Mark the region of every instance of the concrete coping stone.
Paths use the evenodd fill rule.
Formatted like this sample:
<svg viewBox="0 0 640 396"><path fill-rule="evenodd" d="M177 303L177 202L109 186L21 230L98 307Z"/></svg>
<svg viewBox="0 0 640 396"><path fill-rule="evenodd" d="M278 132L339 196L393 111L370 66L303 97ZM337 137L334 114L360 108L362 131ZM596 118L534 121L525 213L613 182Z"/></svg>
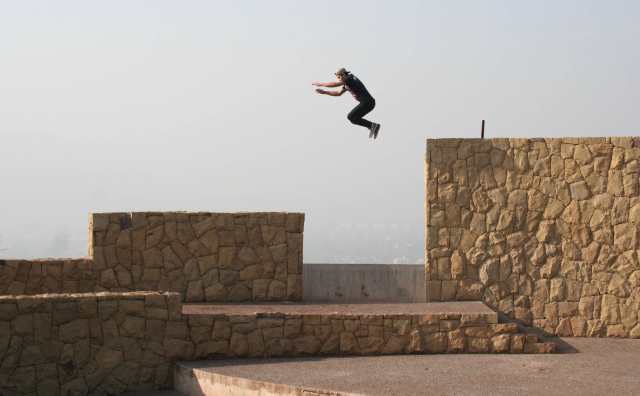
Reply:
<svg viewBox="0 0 640 396"><path fill-rule="evenodd" d="M179 297L180 293L172 292L138 291L133 292L107 292L85 293L57 293L30 295L4 295L0 296L0 303L8 303L16 301L73 301L90 299L105 300L118 300L122 299L135 300L143 300L147 297L152 296L174 296Z"/></svg>

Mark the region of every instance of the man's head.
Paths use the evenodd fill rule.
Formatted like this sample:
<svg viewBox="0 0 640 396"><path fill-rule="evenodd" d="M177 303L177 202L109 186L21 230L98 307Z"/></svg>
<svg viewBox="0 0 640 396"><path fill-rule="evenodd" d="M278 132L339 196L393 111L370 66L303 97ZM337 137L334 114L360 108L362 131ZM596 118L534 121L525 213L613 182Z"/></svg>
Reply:
<svg viewBox="0 0 640 396"><path fill-rule="evenodd" d="M347 71L344 67L342 68L340 68L335 74L337 78L341 81L347 80L346 79L350 73L351 72Z"/></svg>

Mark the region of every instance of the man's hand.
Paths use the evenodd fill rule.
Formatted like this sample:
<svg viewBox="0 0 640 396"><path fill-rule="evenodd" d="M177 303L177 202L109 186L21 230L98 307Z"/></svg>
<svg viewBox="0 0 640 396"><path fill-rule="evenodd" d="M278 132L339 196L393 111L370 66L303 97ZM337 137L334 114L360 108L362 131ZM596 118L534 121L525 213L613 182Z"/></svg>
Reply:
<svg viewBox="0 0 640 396"><path fill-rule="evenodd" d="M320 94L327 94L327 91L326 91L322 89L319 88L315 89L316 92Z"/></svg>
<svg viewBox="0 0 640 396"><path fill-rule="evenodd" d="M324 84L320 82L313 82L312 85L315 86L321 87L325 85Z"/></svg>

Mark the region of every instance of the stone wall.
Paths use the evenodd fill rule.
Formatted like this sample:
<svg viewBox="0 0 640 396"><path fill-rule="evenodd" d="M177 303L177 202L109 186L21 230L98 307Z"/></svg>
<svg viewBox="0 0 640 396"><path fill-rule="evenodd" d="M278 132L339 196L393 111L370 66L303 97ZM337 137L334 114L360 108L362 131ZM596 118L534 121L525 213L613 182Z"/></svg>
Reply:
<svg viewBox="0 0 640 396"><path fill-rule="evenodd" d="M540 342L536 335L518 334L518 327L515 323L498 324L495 313L381 314L306 314L268 313L236 314L231 313L185 314L180 293L171 292L98 292L100 293L0 296L0 394L77 395L112 395L124 392L171 388L173 364L176 360L191 360L227 357L249 357L339 355L369 355L411 353L549 353L555 351L555 344ZM247 304L236 305L246 311Z"/></svg>
<svg viewBox="0 0 640 396"><path fill-rule="evenodd" d="M300 300L302 296L302 271L304 214L294 213L199 213L170 212L166 213L108 213L91 215L89 258L61 260L0 260L0 294L70 293L98 291L179 291L186 300L194 302L223 301Z"/></svg>
<svg viewBox="0 0 640 396"><path fill-rule="evenodd" d="M93 292L97 287L97 275L93 269L93 260L89 259L41 259L37 260L0 260L0 295L31 295L45 293L76 293Z"/></svg>
<svg viewBox="0 0 640 396"><path fill-rule="evenodd" d="M127 293L68 294L29 296L0 296L0 354L2 361L0 372L0 395L26 394L55 395L83 394L104 395L119 394L128 390L150 390L170 387L172 382L171 361L179 346L164 331L175 323L182 323L180 295L176 293L135 292Z"/></svg>
<svg viewBox="0 0 640 396"><path fill-rule="evenodd" d="M640 142L633 138L598 138L584 139L557 138L553 139L428 139L425 167L426 204L426 234L425 271L428 300L482 300L492 307L526 325L531 325L562 336L599 336L640 337L640 264L638 256L638 225L640 221Z"/></svg>
<svg viewBox="0 0 640 396"><path fill-rule="evenodd" d="M518 333L518 326L514 323L487 323L485 316L470 314L431 314L415 315L397 314L373 315L307 314L301 315L260 313L252 315L189 315L181 330L185 353L182 357L185 361L213 357L285 357L331 355L378 355L412 353L554 353L556 344L540 341L536 335ZM196 345L194 350L190 343Z"/></svg>

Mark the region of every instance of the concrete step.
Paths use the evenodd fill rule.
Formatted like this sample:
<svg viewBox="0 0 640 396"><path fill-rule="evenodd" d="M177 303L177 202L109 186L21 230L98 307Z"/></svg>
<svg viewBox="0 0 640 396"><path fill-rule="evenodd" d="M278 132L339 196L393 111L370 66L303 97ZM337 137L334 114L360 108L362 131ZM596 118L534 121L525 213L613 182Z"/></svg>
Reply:
<svg viewBox="0 0 640 396"><path fill-rule="evenodd" d="M359 359L380 359L380 363L371 362L378 370L386 364L384 360L395 356L379 356L375 357L276 358L262 359L246 359L208 360L189 362L177 362L174 368L174 387L183 396L237 396L241 395L252 396L322 396L350 396L361 395L361 393L336 389L335 381L345 381L345 374L334 367L322 367L327 377L334 377L334 380L324 378L311 380L307 377L318 377L315 367L330 361L336 361L338 366L345 361L353 361ZM555 351L555 343L538 343L536 336L515 333L514 337L521 337L524 344L523 353L539 353ZM290 375L287 368L293 365L300 372L301 376ZM389 383L384 386L397 386L391 377ZM400 359L401 354L394 357ZM453 359L454 356L444 357ZM408 359L412 355L405 355ZM265 366L271 369L265 370Z"/></svg>
<svg viewBox="0 0 640 396"><path fill-rule="evenodd" d="M294 303L236 304L184 304L182 313L187 316L190 328L212 329L211 337L196 347L195 359L204 359L214 357L287 357L333 355L376 355L422 353L546 353L553 352L553 347L540 342L536 336L519 334L517 325L510 323L498 323L498 314L480 302L440 302L434 303L360 304L316 304Z"/></svg>
<svg viewBox="0 0 640 396"><path fill-rule="evenodd" d="M258 304L184 304L182 313L187 317L191 331L198 329L211 332L211 337L196 347L196 361L176 362L174 374L174 386L177 391L187 396L284 395L351 395L356 393L332 390L322 386L282 379L277 374L278 363L289 364L293 361L313 369L314 362L336 357L376 355L383 359L382 355L439 354L550 353L555 351L555 344L542 342L537 335L520 332L517 323L498 323L498 314L480 302L448 302L444 303L349 304L272 303ZM274 365L274 372L262 378L246 375L252 370L242 368L251 365Z"/></svg>
<svg viewBox="0 0 640 396"><path fill-rule="evenodd" d="M356 396L358 393L335 391L291 383L268 381L261 380L240 375L227 375L216 372L216 362L208 362L180 362L176 364L174 375L174 387L182 394L186 396L322 396ZM273 362L274 358L269 360Z"/></svg>
<svg viewBox="0 0 640 396"><path fill-rule="evenodd" d="M362 394L374 396L401 395L475 395L480 394L511 395L522 394L569 395L638 394L640 380L628 368L640 365L640 340L595 338L567 338L558 340L559 344L568 343L572 349L562 354L540 355L508 354L478 354L430 355L424 354L352 357L330 357L206 360L195 362L177 362L175 385L189 383L192 388L179 388L184 395L213 395L217 396L240 395L341 395ZM608 373L603 380L602 372Z"/></svg>

